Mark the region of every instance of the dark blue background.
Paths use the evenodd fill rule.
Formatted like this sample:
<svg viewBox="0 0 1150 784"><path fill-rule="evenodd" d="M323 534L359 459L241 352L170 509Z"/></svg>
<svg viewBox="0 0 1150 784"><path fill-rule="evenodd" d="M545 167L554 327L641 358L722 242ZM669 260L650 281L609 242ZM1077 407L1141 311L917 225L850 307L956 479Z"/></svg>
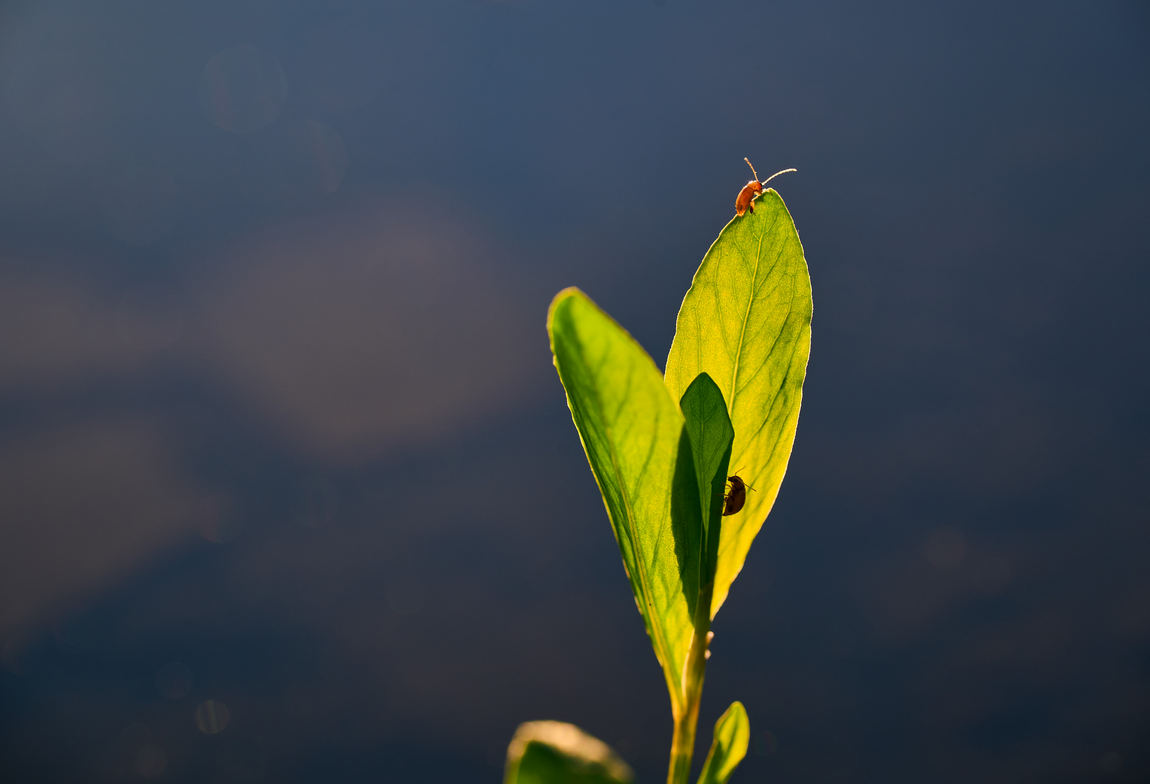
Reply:
<svg viewBox="0 0 1150 784"><path fill-rule="evenodd" d="M667 699L549 357L543 321L550 295L567 284L583 287L663 362L681 297L703 252L729 218L748 155L763 174L794 165L800 172L776 180L803 237L814 286L813 350L796 446L778 503L718 619L699 736L733 698L747 704L754 737L736 782L1140 782L1150 777L1150 584L1147 263L1150 258L1150 17L1144 3L650 2L203 0L194 3L26 1L0 9L0 780L11 781L499 781L505 745L520 720L572 720L616 747L648 782L662 779L670 733Z"/></svg>

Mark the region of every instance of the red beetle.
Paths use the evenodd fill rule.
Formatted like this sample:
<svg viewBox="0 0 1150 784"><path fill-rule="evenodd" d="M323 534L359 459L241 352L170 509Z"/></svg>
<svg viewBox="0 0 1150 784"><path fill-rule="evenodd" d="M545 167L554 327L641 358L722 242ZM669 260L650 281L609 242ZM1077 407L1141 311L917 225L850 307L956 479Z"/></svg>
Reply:
<svg viewBox="0 0 1150 784"><path fill-rule="evenodd" d="M754 197L762 193L766 183L783 173L798 171L793 168L782 170L772 175L761 183L754 168L747 157L743 158L751 169L755 179L747 183L739 192L736 198L735 207L738 216L742 216L748 211L753 213L754 209L753 202Z"/></svg>

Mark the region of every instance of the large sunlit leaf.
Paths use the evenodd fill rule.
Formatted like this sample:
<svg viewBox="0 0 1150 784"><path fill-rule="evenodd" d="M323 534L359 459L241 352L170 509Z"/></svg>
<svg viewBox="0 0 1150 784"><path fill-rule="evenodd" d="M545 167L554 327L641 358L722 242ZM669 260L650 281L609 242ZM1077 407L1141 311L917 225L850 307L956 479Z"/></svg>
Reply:
<svg viewBox="0 0 1150 784"><path fill-rule="evenodd" d="M716 566L723 500L733 436L733 430L722 394L712 379L704 373L695 378L681 398L680 407L685 419L685 429L690 442L700 503L700 518L703 522L703 539L700 549L701 559L699 576L700 596L709 605Z"/></svg>
<svg viewBox="0 0 1150 784"><path fill-rule="evenodd" d="M734 770L744 757L748 748L750 733L749 720L745 709L741 702L735 701L716 723L711 747L697 784L726 784Z"/></svg>
<svg viewBox="0 0 1150 784"><path fill-rule="evenodd" d="M577 289L566 289L553 299L548 319L552 351L574 421L604 501L636 600L663 671L675 711L681 709L683 665L692 634L692 614L697 600L699 551L701 538L698 493L682 415L652 359L632 337Z"/></svg>
<svg viewBox="0 0 1150 784"><path fill-rule="evenodd" d="M505 770L504 784L630 784L634 777L631 770L610 747L571 724L553 721L537 721L520 724L509 746Z"/></svg>
<svg viewBox="0 0 1150 784"><path fill-rule="evenodd" d="M723 518L711 611L712 617L721 606L778 494L794 441L809 351L812 308L810 281L801 243L789 212L776 192L768 189L755 203L755 211L734 219L724 228L706 255L680 308L676 333L667 363L666 384L677 400L698 375L705 372L714 380L728 405L735 435L729 465L752 488L741 512Z"/></svg>

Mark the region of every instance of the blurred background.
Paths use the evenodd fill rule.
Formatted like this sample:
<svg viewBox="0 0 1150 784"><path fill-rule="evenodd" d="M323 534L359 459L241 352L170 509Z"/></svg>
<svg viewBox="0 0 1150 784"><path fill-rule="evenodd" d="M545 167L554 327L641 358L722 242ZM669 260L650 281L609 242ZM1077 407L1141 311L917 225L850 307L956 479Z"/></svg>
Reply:
<svg viewBox="0 0 1150 784"><path fill-rule="evenodd" d="M538 0L200 0L194 2L7 0L0 14L0 780L15 782L500 781L505 746L521 720L571 720L616 747L645 781L662 781L671 731L667 697L550 359L543 319L552 293L579 284L663 362L678 306L701 256L729 218L750 157L762 174L798 167L776 183L800 228L814 285L813 348L795 451L777 505L718 619L699 736L734 698L746 702L754 733L740 782L1136 782L1150 779L1150 532L1147 284L1150 280L1150 12L1144 2L542 2Z"/></svg>

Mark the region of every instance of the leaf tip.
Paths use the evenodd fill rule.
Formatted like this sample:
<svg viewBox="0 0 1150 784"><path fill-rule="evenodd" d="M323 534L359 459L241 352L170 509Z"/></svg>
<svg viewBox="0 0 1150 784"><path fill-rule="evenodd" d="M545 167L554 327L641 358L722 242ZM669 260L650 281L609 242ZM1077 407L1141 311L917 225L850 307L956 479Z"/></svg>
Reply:
<svg viewBox="0 0 1150 784"><path fill-rule="evenodd" d="M719 718L715 725L712 743L698 784L727 784L733 772L745 757L749 746L750 728L745 708L740 701L734 701Z"/></svg>
<svg viewBox="0 0 1150 784"><path fill-rule="evenodd" d="M688 386L687 390L684 394L684 397L693 388L713 387L718 388L711 376L705 371L698 374Z"/></svg>
<svg viewBox="0 0 1150 784"><path fill-rule="evenodd" d="M587 295L580 289L574 286L569 286L558 292L553 298L548 308L547 321L548 332L551 332L555 316L560 307L576 298L588 299Z"/></svg>
<svg viewBox="0 0 1150 784"><path fill-rule="evenodd" d="M551 304L550 309L554 309L560 303L572 297L578 296L586 298L586 294L576 286L568 286L559 291L553 298Z"/></svg>

